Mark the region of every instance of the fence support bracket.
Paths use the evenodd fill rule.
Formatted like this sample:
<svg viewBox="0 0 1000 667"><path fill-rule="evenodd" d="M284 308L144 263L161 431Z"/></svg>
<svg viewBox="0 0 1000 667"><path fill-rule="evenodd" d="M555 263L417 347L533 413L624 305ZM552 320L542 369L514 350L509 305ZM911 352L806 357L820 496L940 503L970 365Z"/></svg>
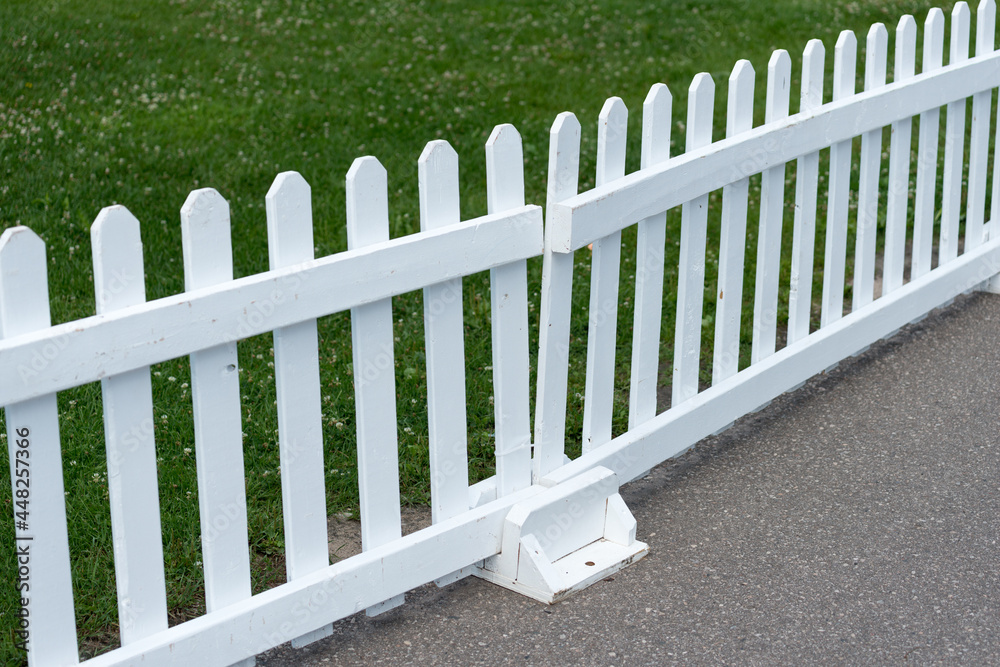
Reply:
<svg viewBox="0 0 1000 667"><path fill-rule="evenodd" d="M548 604L555 603L640 559L648 553L647 545L635 539L636 521L620 496L617 476L608 468L597 467L549 489L512 507L505 520L500 553L485 560L475 575Z"/></svg>

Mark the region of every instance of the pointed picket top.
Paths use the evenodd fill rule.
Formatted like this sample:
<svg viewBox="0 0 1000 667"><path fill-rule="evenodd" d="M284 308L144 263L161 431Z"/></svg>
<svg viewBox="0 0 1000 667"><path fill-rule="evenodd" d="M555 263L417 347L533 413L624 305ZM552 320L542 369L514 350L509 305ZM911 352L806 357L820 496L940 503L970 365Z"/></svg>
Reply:
<svg viewBox="0 0 1000 667"><path fill-rule="evenodd" d="M523 152L521 136L512 124L502 124L495 127L486 143L488 213L495 213L523 206L524 202Z"/></svg>
<svg viewBox="0 0 1000 667"><path fill-rule="evenodd" d="M714 112L714 101L715 85L711 76L704 72L696 75L689 88L686 147L687 152L708 145L712 140L712 120Z"/></svg>
<svg viewBox="0 0 1000 667"><path fill-rule="evenodd" d="M182 234L183 260L185 271L185 290L192 290L232 280L233 274L233 265L231 244L230 209L228 201L212 188L203 188L190 193L180 211Z"/></svg>
<svg viewBox="0 0 1000 667"><path fill-rule="evenodd" d="M621 98L617 97L607 99L599 115L598 131L597 167L595 184L599 186L624 175L627 132L628 110Z"/></svg>
<svg viewBox="0 0 1000 667"><path fill-rule="evenodd" d="M125 206L117 205L102 209L91 228L91 239L93 256L95 292L97 296L97 310L98 314L145 302L144 272L142 246L140 234L140 223Z"/></svg>
<svg viewBox="0 0 1000 667"><path fill-rule="evenodd" d="M845 30L840 33L835 48L833 91L833 100L840 100L855 94L855 81L857 50L857 38L851 30Z"/></svg>
<svg viewBox="0 0 1000 667"><path fill-rule="evenodd" d="M652 86L643 103L642 124L641 158L640 167L644 168L668 160L670 156L670 137L672 121L672 95L668 87L662 83L657 83Z"/></svg>
<svg viewBox="0 0 1000 667"><path fill-rule="evenodd" d="M549 155L546 211L550 210L551 205L578 194L579 163L581 136L581 124L572 112L562 112L555 119L550 130Z"/></svg>
<svg viewBox="0 0 1000 667"><path fill-rule="evenodd" d="M888 33L883 23L874 23L869 30L866 42L865 65L865 90L870 90L885 85L887 74Z"/></svg>
<svg viewBox="0 0 1000 667"><path fill-rule="evenodd" d="M736 63L729 78L728 86L727 115L727 138L752 129L753 121L752 113L755 87L755 71L750 61L743 59Z"/></svg>
<svg viewBox="0 0 1000 667"><path fill-rule="evenodd" d="M800 111L813 110L822 105L825 62L825 48L822 41L818 39L812 39L807 44L804 50L803 57L802 80L800 102Z"/></svg>
<svg viewBox="0 0 1000 667"><path fill-rule="evenodd" d="M789 111L789 100L791 73L791 60L787 51L780 49L773 52L769 61L766 100L765 123L788 116Z"/></svg>
<svg viewBox="0 0 1000 667"><path fill-rule="evenodd" d="M289 171L278 174L265 196L268 237L269 265L272 270L314 259L313 222L311 199L311 187L300 173L293 171Z"/></svg>
<svg viewBox="0 0 1000 667"><path fill-rule="evenodd" d="M943 11L936 7L930 9L924 25L924 38L922 71L927 72L934 69L939 68L943 65L944 40L945 30L945 17Z"/></svg>
<svg viewBox="0 0 1000 667"><path fill-rule="evenodd" d="M459 223L460 218L459 165L457 153L446 140L436 140L428 143L418 159L418 182L421 231L425 231Z"/></svg>
<svg viewBox="0 0 1000 667"><path fill-rule="evenodd" d="M995 0L981 0L977 8L976 29L976 39L975 52L977 56L986 55L993 52L995 47L995 37L996 7Z"/></svg>
<svg viewBox="0 0 1000 667"><path fill-rule="evenodd" d="M8 338L27 332L51 327L47 278L46 248L44 241L25 225L6 229L0 237L0 338Z"/></svg>
<svg viewBox="0 0 1000 667"><path fill-rule="evenodd" d="M894 81L901 81L913 77L915 73L915 60L917 37L917 25L915 19L910 15L904 15L897 24L895 40L895 58Z"/></svg>
<svg viewBox="0 0 1000 667"><path fill-rule="evenodd" d="M969 56L969 46L971 15L967 2L962 1L955 4L951 16L952 21L951 26L950 55L949 64L953 64L967 60Z"/></svg>
<svg viewBox="0 0 1000 667"><path fill-rule="evenodd" d="M346 200L348 249L354 249L389 240L387 184L387 172L377 158L370 156L355 159L346 176L347 195Z"/></svg>

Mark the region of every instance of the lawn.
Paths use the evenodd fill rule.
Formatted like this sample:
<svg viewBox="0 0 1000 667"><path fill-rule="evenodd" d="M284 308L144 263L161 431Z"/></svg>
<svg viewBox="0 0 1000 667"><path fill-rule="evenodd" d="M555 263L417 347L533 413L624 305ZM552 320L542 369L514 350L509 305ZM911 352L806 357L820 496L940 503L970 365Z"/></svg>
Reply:
<svg viewBox="0 0 1000 667"><path fill-rule="evenodd" d="M858 76L862 82L864 36L871 22L884 21L892 34L899 16L912 12L921 26L931 3L905 0L812 1L620 2L343 2L333 3L230 0L151 2L5 0L0 10L0 228L27 224L47 242L52 319L56 324L95 313L89 229L102 206L123 204L142 221L147 299L183 292L179 209L191 189L213 186L231 202L236 277L267 271L264 194L279 171L298 170L312 185L317 257L346 250L344 177L354 158L374 154L388 169L391 233L399 237L419 230L416 160L428 140L447 139L460 155L463 219L486 213L484 143L495 124L514 123L524 139L527 202L544 204L549 127L559 111L572 110L583 124L581 190L593 186L598 112L607 97L617 94L631 110L628 172L638 168L641 103L652 83L667 82L674 95L673 154L683 152L687 86L696 73L707 70L716 80L714 138L725 136L726 78L737 60L747 58L757 70L755 123L763 122L766 65L773 49L788 49L793 61L792 111L797 111L802 48L813 37L827 45L827 99L838 31L853 28L859 37ZM82 653L90 656L118 642L100 388L93 384L59 394L76 610ZM188 361L180 358L152 368L159 482L171 622L204 612ZM239 342L254 593L284 581L282 520L271 340L269 334ZM320 349L329 512L356 512L358 504L349 316L345 313L320 320ZM394 298L402 497L406 505L429 502L426 399L421 295L416 293ZM488 275L465 279L471 479L493 474ZM586 344L589 256L578 252L569 390L568 451L579 453ZM23 656L14 649L15 569L10 486L0 487L0 660L15 665ZM614 432L626 429L635 233L625 230L619 328L619 367ZM757 207L752 201L748 236L742 365L749 361ZM706 296L715 294L719 193L712 200ZM675 293L679 211L669 214L666 295ZM664 369L669 367L675 314L671 297L664 300ZM537 328L540 260L529 263L531 316ZM781 317L786 317L790 223L785 225ZM788 169L786 220L790 221L795 169ZM825 197L821 194L817 261L821 261ZM714 299L706 298L705 323L713 321ZM702 359L712 359L708 335Z"/></svg>

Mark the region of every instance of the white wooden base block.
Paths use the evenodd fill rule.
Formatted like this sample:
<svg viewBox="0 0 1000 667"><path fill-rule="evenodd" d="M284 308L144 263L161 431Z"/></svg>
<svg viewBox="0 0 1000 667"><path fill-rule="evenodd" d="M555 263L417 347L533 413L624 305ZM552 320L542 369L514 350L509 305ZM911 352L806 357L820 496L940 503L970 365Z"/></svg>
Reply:
<svg viewBox="0 0 1000 667"><path fill-rule="evenodd" d="M500 554L485 560L476 575L492 582L548 604L555 603L640 559L648 553L647 544L635 540L636 522L618 492L618 477L606 467L596 467L556 487L551 488L512 507L505 521Z"/></svg>

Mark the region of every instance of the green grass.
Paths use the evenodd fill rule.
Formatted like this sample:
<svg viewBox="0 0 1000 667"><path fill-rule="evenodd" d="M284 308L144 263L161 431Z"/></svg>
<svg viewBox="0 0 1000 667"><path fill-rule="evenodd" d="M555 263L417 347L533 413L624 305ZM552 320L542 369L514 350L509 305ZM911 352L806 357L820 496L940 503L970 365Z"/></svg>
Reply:
<svg viewBox="0 0 1000 667"><path fill-rule="evenodd" d="M231 202L235 272L243 276L267 270L264 195L277 172L296 169L312 184L318 256L346 249L344 177L354 157L375 154L388 169L392 236L418 231L416 161L427 140L448 139L460 155L463 219L486 213L484 143L495 124L513 122L524 139L527 201L544 204L549 125L559 111L575 111L583 126L581 190L593 186L597 115L607 96L620 95L631 110L628 171L638 168L641 103L651 83L667 82L674 95L673 153L683 152L687 86L697 71L709 71L717 83L714 138L724 136L726 79L737 59L748 58L757 70L756 123L763 122L766 64L773 48L787 48L793 59L792 112L796 111L802 48L810 38L821 38L827 47L827 99L838 31L851 28L859 35L859 82L863 69L863 38L871 22L884 21L891 33L900 15L913 12L921 26L930 2L865 0L847 3L804 0L645 3L425 2L293 3L243 0L148 2L31 2L7 0L0 9L0 226L28 225L47 242L52 321L65 322L95 313L88 228L103 205L124 204L141 220L149 300L183 291L179 208L192 188L215 187ZM115 643L117 618L99 386L93 384L59 394L77 622L85 656ZM152 368L160 493L170 611L174 622L204 609L188 363L181 358ZM255 593L284 581L283 542L270 335L244 340L239 344L249 522ZM325 447L329 512L358 509L349 316L340 313L320 320ZM410 294L394 299L402 492L405 504L429 502L425 371L421 296ZM471 478L493 474L488 275L465 280ZM590 265L585 251L578 254L572 332L568 426L569 452L579 453ZM15 663L22 658L12 645L15 613L13 523L9 486L0 488L0 663ZM615 434L626 428L635 229L624 233ZM672 349L679 212L669 213L663 353L668 363ZM757 209L752 201L748 236L742 366L749 360ZM705 322L714 318L719 193L712 196ZM781 318L786 318L791 207L784 235ZM537 324L540 262L529 263L531 318ZM816 261L821 261L825 197L821 195ZM789 168L785 202L793 202L794 168ZM751 199L759 195L759 177L752 180ZM711 359L709 334L702 359Z"/></svg>

